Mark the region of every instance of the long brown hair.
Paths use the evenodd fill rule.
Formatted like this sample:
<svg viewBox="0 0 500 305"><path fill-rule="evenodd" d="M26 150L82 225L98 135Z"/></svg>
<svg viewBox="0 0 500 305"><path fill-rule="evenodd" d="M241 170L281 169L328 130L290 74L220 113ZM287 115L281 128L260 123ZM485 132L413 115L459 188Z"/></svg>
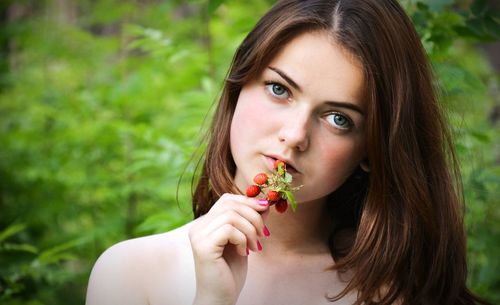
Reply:
<svg viewBox="0 0 500 305"><path fill-rule="evenodd" d="M335 41L358 59L364 68L366 116L366 144L370 170L369 176L359 168L330 198L329 208L333 219L329 242L331 253L336 262L332 269L353 272L344 291L330 300L339 299L350 291L358 291L357 304L470 304L483 301L471 294L465 284L467 274L463 206L458 166L450 136L437 100L429 63L413 25L396 0L288 0L278 2L256 25L237 50L229 72L211 125L207 151L193 198L193 210L195 218L205 214L219 197L226 192L239 193L232 181L236 167L230 151L229 138L230 125L239 94L244 84L257 77L282 47L301 33L313 31L326 31ZM345 241L345 236L353 236Z"/></svg>

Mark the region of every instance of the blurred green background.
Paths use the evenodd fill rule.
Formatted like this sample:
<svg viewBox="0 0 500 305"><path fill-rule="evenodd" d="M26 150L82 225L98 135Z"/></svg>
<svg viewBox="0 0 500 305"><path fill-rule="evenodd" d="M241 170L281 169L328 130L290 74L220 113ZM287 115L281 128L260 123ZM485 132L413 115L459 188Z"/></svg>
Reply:
<svg viewBox="0 0 500 305"><path fill-rule="evenodd" d="M190 195L192 177L197 158L203 150L203 131L207 129L212 104L216 100L235 48L273 1L265 0L244 1L114 0L8 0L0 2L0 304L83 304L90 269L100 253L120 240L169 230L191 220ZM500 305L500 211L499 204L500 166L498 119L500 115L499 56L500 10L490 1L459 1L447 0L418 2L406 0L401 2L413 19L434 66L441 91L441 99L453 128L462 169L466 201L466 218L470 272L469 285L475 292Z"/></svg>

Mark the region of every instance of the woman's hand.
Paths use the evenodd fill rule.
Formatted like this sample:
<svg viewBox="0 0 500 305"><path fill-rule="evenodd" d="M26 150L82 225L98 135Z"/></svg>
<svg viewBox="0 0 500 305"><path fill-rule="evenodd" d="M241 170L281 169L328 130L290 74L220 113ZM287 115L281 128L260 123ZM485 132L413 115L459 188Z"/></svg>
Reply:
<svg viewBox="0 0 500 305"><path fill-rule="evenodd" d="M194 304L216 305L234 305L237 300L245 281L247 272L247 257L250 251L261 251L258 239L264 237L264 224L262 214L268 210L268 203L254 198L248 198L242 195L224 194L212 207L209 212L194 222L189 232L189 236L194 256L196 276L196 295Z"/></svg>

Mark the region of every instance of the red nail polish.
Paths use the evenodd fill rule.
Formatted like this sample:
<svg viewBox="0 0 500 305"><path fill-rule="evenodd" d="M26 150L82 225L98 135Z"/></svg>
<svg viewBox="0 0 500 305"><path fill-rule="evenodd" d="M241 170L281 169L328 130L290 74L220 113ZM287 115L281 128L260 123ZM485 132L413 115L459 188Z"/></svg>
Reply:
<svg viewBox="0 0 500 305"><path fill-rule="evenodd" d="M263 231L264 236L268 237L269 235L270 237L270 233L267 227L268 226L264 226Z"/></svg>
<svg viewBox="0 0 500 305"><path fill-rule="evenodd" d="M262 246L258 240L257 242L257 247L259 251L262 251Z"/></svg>

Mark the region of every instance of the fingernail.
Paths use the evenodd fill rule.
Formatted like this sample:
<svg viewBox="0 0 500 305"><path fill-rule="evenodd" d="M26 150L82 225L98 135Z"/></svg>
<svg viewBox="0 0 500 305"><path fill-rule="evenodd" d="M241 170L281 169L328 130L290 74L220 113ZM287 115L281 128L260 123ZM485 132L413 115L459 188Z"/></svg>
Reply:
<svg viewBox="0 0 500 305"><path fill-rule="evenodd" d="M257 242L257 247L259 251L262 251L262 246L258 240Z"/></svg>
<svg viewBox="0 0 500 305"><path fill-rule="evenodd" d="M270 237L270 233L267 227L268 226L264 226L263 231L264 236L268 237L269 235Z"/></svg>
<svg viewBox="0 0 500 305"><path fill-rule="evenodd" d="M257 202L259 205L264 206L268 206L269 202L268 204L268 200L264 199L258 199Z"/></svg>
<svg viewBox="0 0 500 305"><path fill-rule="evenodd" d="M246 250L246 254L248 257L249 253L249 249L247 246Z"/></svg>

